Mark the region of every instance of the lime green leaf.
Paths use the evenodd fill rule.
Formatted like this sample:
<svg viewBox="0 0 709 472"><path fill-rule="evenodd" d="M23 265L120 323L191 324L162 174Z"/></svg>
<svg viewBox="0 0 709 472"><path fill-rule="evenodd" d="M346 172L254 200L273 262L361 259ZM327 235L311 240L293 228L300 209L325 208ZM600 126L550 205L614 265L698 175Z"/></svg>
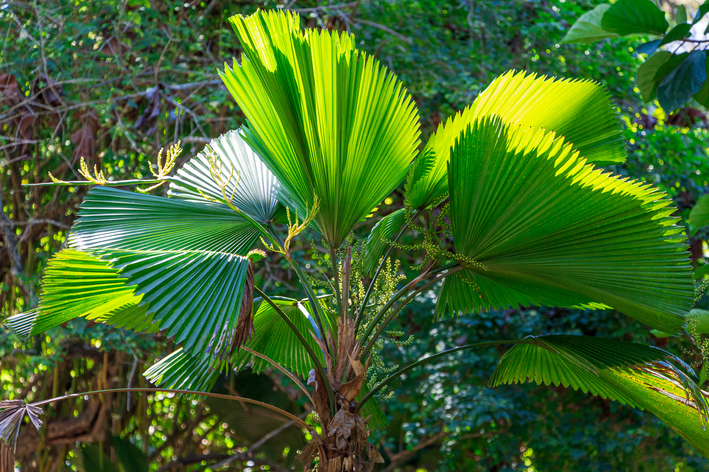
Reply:
<svg viewBox="0 0 709 472"><path fill-rule="evenodd" d="M703 264L705 265L700 265L694 272L694 278L697 279L701 279L708 275L709 273L709 264Z"/></svg>
<svg viewBox="0 0 709 472"><path fill-rule="evenodd" d="M604 14L610 8L611 4L602 4L597 6L592 10L587 12L577 19L562 40L562 43L575 43L586 44L608 38L618 37L618 34L604 30L601 26L601 22Z"/></svg>
<svg viewBox="0 0 709 472"><path fill-rule="evenodd" d="M697 203L690 212L689 218L689 222L692 228L691 233L693 235L700 229L708 225L709 225L709 195L704 195L699 199Z"/></svg>
<svg viewBox="0 0 709 472"><path fill-rule="evenodd" d="M365 247L364 266L365 273L371 276L376 270L379 265L380 260L391 246L386 242L392 240L398 235L405 223L405 209L399 209L384 217L377 223L368 236Z"/></svg>
<svg viewBox="0 0 709 472"><path fill-rule="evenodd" d="M601 26L604 30L616 33L622 36L633 34L649 34L660 35L664 34L669 26L663 11L658 8L651 0L619 0L612 5L603 16Z"/></svg>
<svg viewBox="0 0 709 472"><path fill-rule="evenodd" d="M684 325L684 317L694 303L694 286L683 229L677 226L670 200L657 189L613 176L586 164L563 140L550 133L505 125L497 118L487 118L474 122L463 134L453 149L449 166L450 216L455 251L463 258L463 266L478 277L459 284L471 293L479 292L479 302L468 296L471 311L488 310L493 303L501 305L606 306L614 308L657 329L671 333L677 332ZM484 278L496 283L480 282Z"/></svg>
<svg viewBox="0 0 709 472"><path fill-rule="evenodd" d="M706 65L707 56L705 51L692 51L681 64L664 78L658 87L657 92L658 100L660 104L667 112L683 106L697 93L701 90L707 78Z"/></svg>
<svg viewBox="0 0 709 472"><path fill-rule="evenodd" d="M39 305L36 311L16 315L6 319L6 324L20 335L26 337L36 335L77 317L84 317L90 320L112 324L122 328L152 332L157 331L158 325L153 323L153 316L147 314L148 304L141 304L142 295L135 293L135 287L127 285L127 279L119 277L117 269L110 267L108 263L86 253L70 249L63 249L51 258L45 271Z"/></svg>
<svg viewBox="0 0 709 472"><path fill-rule="evenodd" d="M221 76L248 121L243 136L280 182L279 199L303 214L306 208L312 206L315 196L322 202L314 223L332 246L339 246L357 222L361 220L401 183L417 151L419 132L418 114L412 99L399 80L372 58L354 49L354 37L347 33L310 30L300 31L300 17L290 12L261 11L247 18L238 15L230 18L244 51L240 65L235 62L232 69L227 66Z"/></svg>
<svg viewBox="0 0 709 472"><path fill-rule="evenodd" d="M591 337L579 336L550 335L533 338L526 344L515 345L504 355L488 383L492 386L533 381L538 384L563 386L613 400L651 412L681 435L706 457L709 457L709 433L705 428L709 407L709 394L701 389L689 376L670 362L678 363L690 372L691 369L669 353L649 346Z"/></svg>
<svg viewBox="0 0 709 472"><path fill-rule="evenodd" d="M497 78L475 101L472 105L440 125L427 144L423 156L426 161L425 170L410 171L407 180L407 201L415 208L424 208L444 196L448 189L446 166L449 159L451 146L469 124L480 117L497 115L507 122L537 129L543 128L564 136L590 163L617 163L625 161L625 148L615 108L606 90L593 82L551 79L521 72L511 71ZM411 167L415 169L421 156ZM431 155L435 156L435 161L430 164Z"/></svg>
<svg viewBox="0 0 709 472"><path fill-rule="evenodd" d="M659 51L649 58L638 68L636 81L642 97L645 102L649 102L655 98L658 84L664 77L657 79L658 72L663 65L668 62L673 55L669 52L665 51Z"/></svg>
<svg viewBox="0 0 709 472"><path fill-rule="evenodd" d="M209 354L204 354L189 355L183 349L179 349L157 362L144 373L145 377L155 385L165 388L209 392L219 377L219 363Z"/></svg>
<svg viewBox="0 0 709 472"><path fill-rule="evenodd" d="M704 334L709 334L709 310L697 309L692 309L688 315L690 327L696 332Z"/></svg>
<svg viewBox="0 0 709 472"><path fill-rule="evenodd" d="M654 329L649 332L654 336L658 338L667 338L673 336L672 334L667 333Z"/></svg>
<svg viewBox="0 0 709 472"><path fill-rule="evenodd" d="M243 140L239 131L231 131L212 141L209 146L221 161L221 175L223 180L228 183L225 190L227 196L234 196L232 202L238 208L259 222L265 223L273 218L278 206L276 195L279 185L277 180L260 159ZM205 199L196 189L200 190L210 198L223 199L222 191L211 176L209 160L207 154L209 150L207 149L193 158L180 169L170 183L169 192L170 197L205 203Z"/></svg>
<svg viewBox="0 0 709 472"><path fill-rule="evenodd" d="M244 345L268 357L275 362L303 378L307 378L309 373L314 367L312 360L295 334L270 304L264 302L258 297L254 302L254 336ZM322 351L313 337L318 331L313 319L309 311L309 303L285 298L273 298L276 303L294 324L323 363ZM240 369L245 367L249 362L254 372L258 373L272 367L268 361L241 350L236 353L232 363L235 368Z"/></svg>

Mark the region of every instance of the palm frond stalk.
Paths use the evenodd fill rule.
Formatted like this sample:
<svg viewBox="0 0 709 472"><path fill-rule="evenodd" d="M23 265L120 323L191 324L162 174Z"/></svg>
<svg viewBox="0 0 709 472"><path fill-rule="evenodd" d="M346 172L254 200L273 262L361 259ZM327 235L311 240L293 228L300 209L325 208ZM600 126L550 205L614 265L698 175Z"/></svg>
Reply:
<svg viewBox="0 0 709 472"><path fill-rule="evenodd" d="M371 471L382 458L368 438L371 429L387 426L377 398L401 375L448 355L462 356L470 349L512 344L490 380L490 386L531 381L573 388L653 412L709 458L709 437L704 427L709 409L707 393L697 386L692 369L667 352L646 346L596 338L557 335L465 345L412 361L378 382L376 362L391 324L419 294L437 292L437 316L471 314L500 309L539 305L617 310L663 333L682 333L695 298L685 235L668 198L653 186L615 176L596 165L622 162L626 153L614 109L604 88L588 81L549 79L518 71L501 75L469 107L442 123L419 154L419 113L402 83L375 59L357 50L351 34L301 29L299 16L291 12L261 12L230 18L244 53L219 74L247 119L244 127L219 137L172 175L177 150L158 162L153 179L113 182L85 168L86 182L54 182L58 185L91 185L65 248L49 260L38 307L7 319L8 327L30 337L77 317L149 333L160 331L182 346L150 367L144 376L167 391L208 396L220 373L249 367L257 372L274 367L293 380L312 404L322 428L298 455L307 471ZM286 260L302 287L292 298L267 295L255 274L265 250ZM360 246L354 243L359 226L403 182L406 206L380 219ZM299 257L303 235L318 232L323 238L320 270L306 270ZM3 441L10 444L24 410L23 402L0 414ZM420 275L405 284L394 251L414 252L419 259ZM399 240L410 229L420 241L406 245ZM158 185L168 183L167 198L149 193ZM144 186L142 194L113 188L133 184ZM156 389L119 389L152 392Z"/></svg>

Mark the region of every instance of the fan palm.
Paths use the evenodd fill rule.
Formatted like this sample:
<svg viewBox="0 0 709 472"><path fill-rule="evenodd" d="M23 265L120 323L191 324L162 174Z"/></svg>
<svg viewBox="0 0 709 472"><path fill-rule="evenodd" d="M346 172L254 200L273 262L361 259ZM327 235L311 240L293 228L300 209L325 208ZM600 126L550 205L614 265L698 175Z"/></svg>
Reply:
<svg viewBox="0 0 709 472"><path fill-rule="evenodd" d="M376 395L395 378L424 363L453 352L494 345L510 345L489 384L533 382L571 387L653 412L709 458L709 434L704 430L709 404L690 367L661 349L592 337L551 335L460 346L401 367L383 381L372 380L370 363L389 324L419 292L438 289L438 314L460 315L532 305L615 309L663 333L681 333L695 298L685 235L668 198L654 187L609 174L595 165L624 161L625 151L613 106L604 88L591 82L550 79L513 71L498 77L471 106L442 123L419 153L419 119L415 105L398 78L357 48L351 34L301 29L298 15L286 12L259 12L252 16L230 18L244 51L240 60L219 73L247 119L246 125L217 139L172 176L174 150L148 183L169 185L167 197L114 189L134 182L111 182L85 172L89 182L55 182L59 185L92 184L64 249L49 261L37 310L8 318L7 324L22 335L32 336L77 316L146 332L163 331L183 347L151 367L144 375L161 388L208 393L221 371L251 366L256 371L275 367L293 379L312 403L322 428L299 455L305 467L331 471L371 470L381 457L367 439L370 430L387 424ZM298 276L303 290L296 298L270 297L254 284L253 268L264 255L263 248L282 255ZM307 273L291 253L291 244L308 227L320 233L327 248L328 271ZM381 219L360 246L353 244L352 230L404 181L406 207ZM394 247L420 253L420 275L403 286L389 255ZM422 242L409 247L397 242L406 229L417 230ZM275 223L288 220L287 231Z"/></svg>

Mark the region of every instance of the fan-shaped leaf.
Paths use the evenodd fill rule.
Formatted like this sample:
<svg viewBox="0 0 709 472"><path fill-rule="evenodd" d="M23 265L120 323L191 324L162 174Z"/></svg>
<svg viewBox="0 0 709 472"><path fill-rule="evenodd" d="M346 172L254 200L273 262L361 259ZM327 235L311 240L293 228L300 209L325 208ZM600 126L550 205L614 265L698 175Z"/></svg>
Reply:
<svg viewBox="0 0 709 472"><path fill-rule="evenodd" d="M363 218L401 182L416 152L419 132L418 116L413 102L401 83L374 59L354 49L354 38L347 33L309 30L301 32L298 17L291 12L258 12L247 18L235 16L230 19L244 49L241 64L235 63L220 75L248 120L243 136L281 183L279 198L303 215L306 206L312 206L315 195L322 201L315 223L331 245L339 246L355 224Z"/></svg>
<svg viewBox="0 0 709 472"><path fill-rule="evenodd" d="M144 376L154 384L163 388L190 390L208 392L212 389L220 374L218 366L210 355L206 354L189 355L183 349L179 349L162 359L145 371Z"/></svg>
<svg viewBox="0 0 709 472"><path fill-rule="evenodd" d="M497 78L475 101L471 106L442 123L430 139L423 153L412 166L407 178L406 199L413 208L424 208L443 196L448 190L446 167L453 144L470 123L484 116L497 115L507 122L537 129L542 128L556 132L573 145L590 163L616 163L625 161L625 149L618 120L610 97L604 88L590 81L560 80L512 71ZM417 170L417 166L432 167L428 172ZM435 156L435 162L431 164L430 152ZM425 165L418 163L423 157Z"/></svg>
<svg viewBox="0 0 709 472"><path fill-rule="evenodd" d="M368 237L366 243L366 250L364 258L364 267L365 273L371 276L379 266L380 260L391 246L387 241L393 241L401 230L405 222L405 209L399 209L382 218L374 227Z"/></svg>
<svg viewBox="0 0 709 472"><path fill-rule="evenodd" d="M602 19L601 25L604 30L618 34L622 36L627 35L640 33L645 34L664 35L669 26L663 11L658 8L651 0L618 0L607 10Z"/></svg>
<svg viewBox="0 0 709 472"><path fill-rule="evenodd" d="M88 253L70 252L67 259L58 258L57 271L46 280L38 315L26 315L13 323L25 332L32 323L45 328L77 316L89 316L105 321L140 327L152 319L189 352L230 353L238 317L249 260L236 254L247 251L256 239L257 229L223 205L183 201L98 187L90 191L81 207L78 220L69 236L69 245ZM75 300L77 288L83 290L86 295Z"/></svg>
<svg viewBox="0 0 709 472"><path fill-rule="evenodd" d="M534 338L526 344L515 345L504 355L488 383L492 386L533 381L540 384L569 387L646 410L654 414L684 437L705 456L709 458L709 433L704 426L709 414L709 392L702 391L693 380L669 361L681 362L666 352L649 346L591 337L553 335Z"/></svg>
<svg viewBox="0 0 709 472"><path fill-rule="evenodd" d="M258 238L259 232L246 220L224 205L209 203L199 203L130 192L107 187L95 187L87 195L81 205L80 215L69 236L69 246L85 251L109 248L131 250L184 250L213 251L234 254L246 255Z"/></svg>
<svg viewBox="0 0 709 472"><path fill-rule="evenodd" d="M231 131L212 141L209 146L222 162L221 173L223 180L229 182L225 189L227 196L234 195L233 202L235 206L259 222L265 223L273 218L278 206L276 195L279 185L277 180L259 158L244 141L238 131ZM169 197L205 203L205 199L196 189L200 190L207 196L218 199L223 198L221 189L211 177L209 160L206 149L193 158L180 169L170 183Z"/></svg>
<svg viewBox="0 0 709 472"><path fill-rule="evenodd" d="M53 256L49 262L43 278L43 285L37 310L13 316L6 320L7 325L22 336L33 336L74 318L82 317L99 322L103 322L123 328L150 332L157 331L158 324L153 324L152 314L147 315L148 304L141 304L142 295L135 293L135 287L127 285L127 279L119 277L117 269L111 268L107 262L83 252L70 249L64 249Z"/></svg>
<svg viewBox="0 0 709 472"><path fill-rule="evenodd" d="M684 325L684 315L692 308L694 290L685 237L672 214L670 200L654 188L606 174L581 160L569 144L549 133L504 125L498 118L487 118L473 123L462 135L453 150L449 167L450 215L455 251L465 258L464 267L477 275L465 283L447 281L444 291L457 309L462 299L471 304L467 309L474 311L492 308L493 302L501 306L523 304L562 306L593 306L597 304L612 307L653 327L666 332L676 332ZM457 294L451 298L452 283L457 283Z"/></svg>

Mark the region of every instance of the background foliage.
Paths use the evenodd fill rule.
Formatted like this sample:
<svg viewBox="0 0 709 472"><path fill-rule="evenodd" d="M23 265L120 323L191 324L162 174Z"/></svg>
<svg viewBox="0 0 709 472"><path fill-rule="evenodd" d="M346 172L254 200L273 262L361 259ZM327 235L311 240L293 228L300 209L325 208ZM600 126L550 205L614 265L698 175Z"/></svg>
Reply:
<svg viewBox="0 0 709 472"><path fill-rule="evenodd" d="M160 149L181 138L185 148L181 162L198 152L208 140L238 126L243 118L215 72L240 51L226 20L229 15L276 7L297 9L310 25L353 31L362 47L400 75L419 105L425 136L445 117L467 105L495 76L511 68L598 81L606 85L619 106L629 148L629 161L613 171L659 184L671 195L685 219L700 196L709 193L706 120L703 107L664 111L658 102L644 103L634 76L646 56L637 52L638 37L618 38L578 46L560 43L572 23L597 2L522 0L377 0L338 3L300 0L285 2L228 1L70 0L0 1L2 48L0 52L0 180L2 187L0 268L2 317L27 310L35 303L40 274L49 257L61 248L85 189L66 187L22 187L23 183L48 181L47 171L64 180L75 180L80 156L115 180L149 173L148 166ZM387 462L382 470L703 470L709 465L677 435L651 415L573 391L525 386L489 388L485 385L502 351L466 351L405 375L384 404L390 427L375 434ZM47 409L42 436L25 427L17 449L22 471L95 470L204 470L228 462L221 470L287 470L298 467L292 458L306 438L295 428L285 428L283 420L255 407L161 395L120 395L63 403ZM4 329L0 334L2 398L40 398L103 387L148 385L139 373L173 348L161 336L126 333L80 319L25 342ZM644 326L615 312L554 309L507 310L469 318L432 320L433 292L418 297L401 319L401 330L413 339L407 346L391 345L383 353L394 365L451 347L493 337L509 339L547 332L598 335L659 345L680 354L691 346L676 339L655 339ZM290 383L275 371L257 375L246 372L219 380L217 389L271 402L299 415L307 410ZM292 296L292 273L269 260L255 282L271 291ZM703 265L705 230L699 230L692 240L693 260ZM379 206L382 216L401 207L404 199L396 195ZM317 264L310 245L294 248L303 263ZM372 223L364 222L355 234L366 235ZM409 255L399 251L402 269L406 270Z"/></svg>

